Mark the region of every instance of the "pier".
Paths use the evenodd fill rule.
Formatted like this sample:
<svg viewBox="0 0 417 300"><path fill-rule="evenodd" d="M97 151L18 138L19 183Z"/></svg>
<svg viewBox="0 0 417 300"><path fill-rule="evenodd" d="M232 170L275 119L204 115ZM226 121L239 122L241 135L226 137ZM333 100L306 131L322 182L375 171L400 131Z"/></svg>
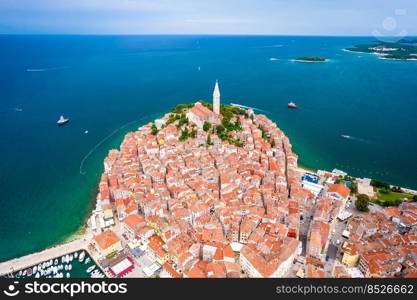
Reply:
<svg viewBox="0 0 417 300"><path fill-rule="evenodd" d="M85 235L70 242L56 246L52 248L47 249L43 251L31 254L4 262L0 264L0 277L10 273L36 265L45 261L59 257L82 249L86 250L90 239Z"/></svg>

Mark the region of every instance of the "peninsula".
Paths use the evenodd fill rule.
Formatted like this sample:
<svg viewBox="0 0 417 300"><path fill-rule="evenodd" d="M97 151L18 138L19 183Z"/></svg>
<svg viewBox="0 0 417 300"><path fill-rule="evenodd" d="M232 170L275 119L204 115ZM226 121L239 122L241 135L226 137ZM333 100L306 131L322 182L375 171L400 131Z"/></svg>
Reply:
<svg viewBox="0 0 417 300"><path fill-rule="evenodd" d="M96 260L116 259L115 264L124 261L130 277L171 277L175 278L252 277L383 277L391 276L408 277L417 275L417 262L402 266L399 262L417 252L416 240L417 207L415 191L397 193L399 188L393 188L392 192L384 191L385 195L408 197L391 203L400 206L383 208L376 204L367 208L372 199L379 197L371 185L380 186L379 182L352 178L340 170L308 172L297 167L298 156L293 152L289 139L270 119L244 106L220 104L220 88L216 81L212 103L200 102L178 105L162 117L126 135L119 150L111 150L104 162L104 171L100 180L96 211L103 212L91 218L99 218L101 225L93 242L100 256ZM384 237L380 236L376 227L384 231ZM393 253L402 253L400 259ZM133 269L134 265L147 267ZM384 240L396 241L394 245Z"/></svg>
<svg viewBox="0 0 417 300"><path fill-rule="evenodd" d="M352 52L365 53L377 55L381 59L393 60L416 61L417 59L417 47L412 43L408 41L401 41L397 43L381 42L370 44L364 44L344 49L345 51Z"/></svg>
<svg viewBox="0 0 417 300"><path fill-rule="evenodd" d="M104 161L104 169L99 183L96 206L87 223L86 233L69 244L0 264L0 273L9 277L27 278L46 264L48 277L60 277L59 267L42 262L55 256L68 257L67 250L82 254L85 249L93 264L80 274L95 277L234 278L239 277L261 278L282 277L417 277L417 191L392 186L388 183L374 180L353 178L341 170L325 171L308 171L298 167L298 156L293 152L291 142L273 121L249 108L237 104L225 105L220 103L220 87L216 81L212 103L201 101L188 104L179 104L161 118L149 123L126 135L119 149L110 150ZM58 257L48 263L59 264Z"/></svg>

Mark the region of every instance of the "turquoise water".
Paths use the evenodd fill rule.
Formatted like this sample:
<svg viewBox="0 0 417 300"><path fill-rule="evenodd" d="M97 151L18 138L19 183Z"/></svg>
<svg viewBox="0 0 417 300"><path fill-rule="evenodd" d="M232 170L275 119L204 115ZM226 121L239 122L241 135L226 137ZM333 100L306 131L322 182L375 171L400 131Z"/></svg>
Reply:
<svg viewBox="0 0 417 300"><path fill-rule="evenodd" d="M210 101L215 79L219 79L223 102L233 102L262 109L290 138L303 166L314 168L342 169L354 176L364 176L386 180L398 185L417 189L417 62L380 61L375 56L341 51L344 47L370 42L373 38L353 37L312 37L146 36L0 36L0 141L0 188L1 192L0 229L0 261L37 251L64 240L76 232L87 216L93 202L96 186L102 167L102 161L108 150L119 145L125 133L159 116L178 103L192 102L201 99ZM301 56L327 56L331 61L322 64L296 63L289 60ZM72 119L69 124L59 128L55 124L61 113ZM298 110L289 110L285 105L291 100L301 106Z"/></svg>

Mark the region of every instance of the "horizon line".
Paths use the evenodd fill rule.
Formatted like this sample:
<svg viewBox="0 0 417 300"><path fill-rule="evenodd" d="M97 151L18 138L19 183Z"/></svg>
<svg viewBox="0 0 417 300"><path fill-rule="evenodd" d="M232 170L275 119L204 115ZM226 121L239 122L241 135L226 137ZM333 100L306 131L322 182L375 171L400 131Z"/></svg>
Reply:
<svg viewBox="0 0 417 300"><path fill-rule="evenodd" d="M372 35L358 35L344 34L340 35L332 34L322 34L324 35L316 34L240 34L226 33L222 34L210 33L136 33L125 33L127 34L119 33L114 34L106 33L47 33L0 33L0 36L266 36L275 37L282 36L305 37L371 37L378 38ZM414 35L409 35L402 38L403 39L413 37L417 37L417 33ZM394 38L397 36L393 35L394 36L385 36L388 38Z"/></svg>

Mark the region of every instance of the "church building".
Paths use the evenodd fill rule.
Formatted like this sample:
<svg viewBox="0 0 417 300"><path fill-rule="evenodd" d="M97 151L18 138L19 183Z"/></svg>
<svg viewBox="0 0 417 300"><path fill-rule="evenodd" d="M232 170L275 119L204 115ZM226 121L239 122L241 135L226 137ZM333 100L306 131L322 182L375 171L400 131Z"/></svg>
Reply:
<svg viewBox="0 0 417 300"><path fill-rule="evenodd" d="M190 109L187 114L187 117L189 121L196 124L199 128L203 128L204 122L208 122L212 124L212 125L216 125L220 124L220 92L217 80L216 82L213 94L213 111L204 106L200 102L196 102L193 108Z"/></svg>

